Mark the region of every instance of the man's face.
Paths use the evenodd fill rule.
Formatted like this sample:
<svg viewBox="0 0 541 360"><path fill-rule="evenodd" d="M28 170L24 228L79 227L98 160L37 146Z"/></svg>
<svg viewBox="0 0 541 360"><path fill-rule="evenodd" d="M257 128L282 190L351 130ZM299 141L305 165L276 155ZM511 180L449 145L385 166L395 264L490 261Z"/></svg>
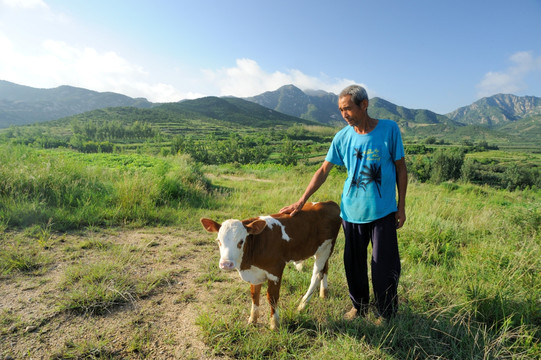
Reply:
<svg viewBox="0 0 541 360"><path fill-rule="evenodd" d="M356 105L353 101L351 95L347 95L338 99L338 103L341 114L344 119L350 126L354 126L359 125L361 121L366 114L364 108L363 110L364 100L360 105Z"/></svg>

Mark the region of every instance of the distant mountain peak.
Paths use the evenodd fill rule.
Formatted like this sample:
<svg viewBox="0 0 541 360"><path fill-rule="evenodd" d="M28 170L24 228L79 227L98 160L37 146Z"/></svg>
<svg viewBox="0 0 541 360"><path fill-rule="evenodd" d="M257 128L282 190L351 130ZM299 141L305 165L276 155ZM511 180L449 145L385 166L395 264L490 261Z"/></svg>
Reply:
<svg viewBox="0 0 541 360"><path fill-rule="evenodd" d="M99 92L82 88L64 85L49 89L39 89L0 80L0 128L12 125L21 125L57 119L93 110L111 107L120 107L125 106L141 108L149 108L154 105L142 97L135 99L121 94L110 92Z"/></svg>
<svg viewBox="0 0 541 360"><path fill-rule="evenodd" d="M470 105L462 107L446 115L452 119L467 124L476 124L494 127L502 126L529 116L541 115L541 98L533 96L518 96L510 94L497 94L492 96L483 98Z"/></svg>
<svg viewBox="0 0 541 360"><path fill-rule="evenodd" d="M341 116L337 106L338 99L336 95L319 91L309 91L305 92L293 85L289 84L281 87L274 91L268 91L257 96L245 98L247 100L277 111L293 116L308 120L316 121L323 124L333 124L341 121Z"/></svg>

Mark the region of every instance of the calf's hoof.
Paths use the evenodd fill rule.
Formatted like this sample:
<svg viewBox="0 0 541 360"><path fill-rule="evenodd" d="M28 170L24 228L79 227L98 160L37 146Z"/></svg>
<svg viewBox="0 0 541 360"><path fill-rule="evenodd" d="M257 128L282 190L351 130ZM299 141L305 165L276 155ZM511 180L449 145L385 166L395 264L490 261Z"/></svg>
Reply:
<svg viewBox="0 0 541 360"><path fill-rule="evenodd" d="M274 331L276 331L278 330L280 325L279 323L279 319L277 317L273 316L272 316L270 320L270 329Z"/></svg>

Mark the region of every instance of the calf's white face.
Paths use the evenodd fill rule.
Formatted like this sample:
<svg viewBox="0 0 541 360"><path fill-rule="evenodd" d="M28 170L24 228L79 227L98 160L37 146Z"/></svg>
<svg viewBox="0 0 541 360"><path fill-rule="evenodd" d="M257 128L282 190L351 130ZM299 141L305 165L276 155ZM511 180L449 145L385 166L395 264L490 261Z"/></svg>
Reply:
<svg viewBox="0 0 541 360"><path fill-rule="evenodd" d="M223 223L218 232L218 237L217 239L221 256L219 264L221 269L228 270L239 269L242 260L244 244L247 237L249 235L247 230L241 222L237 220L228 220Z"/></svg>
<svg viewBox="0 0 541 360"><path fill-rule="evenodd" d="M200 220L204 228L210 232L218 232L218 239L217 237L220 253L220 260L219 265L221 269L227 270L231 270L235 269L240 270L240 266L242 261L244 246L246 239L250 234L260 234L264 229L267 223L263 220L256 220L246 226L240 220L227 220L221 224L209 219L204 218Z"/></svg>

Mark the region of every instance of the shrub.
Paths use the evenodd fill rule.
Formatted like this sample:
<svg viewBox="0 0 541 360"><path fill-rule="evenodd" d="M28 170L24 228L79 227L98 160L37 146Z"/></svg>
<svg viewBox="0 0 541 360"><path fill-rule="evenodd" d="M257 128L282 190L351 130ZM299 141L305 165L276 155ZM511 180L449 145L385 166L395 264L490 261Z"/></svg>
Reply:
<svg viewBox="0 0 541 360"><path fill-rule="evenodd" d="M408 162L407 161L408 174L412 177L418 180L418 181L425 182L430 179L431 169L431 162L429 157L424 155L415 155L407 158Z"/></svg>
<svg viewBox="0 0 541 360"><path fill-rule="evenodd" d="M513 164L506 168L502 176L502 187L506 188L509 190L522 189L533 184L530 173L527 168L521 167L517 164Z"/></svg>
<svg viewBox="0 0 541 360"><path fill-rule="evenodd" d="M472 183L478 180L479 174L479 167L475 159L470 158L466 158L461 168L461 177L464 182L472 182Z"/></svg>
<svg viewBox="0 0 541 360"><path fill-rule="evenodd" d="M432 165L431 180L435 183L439 183L450 180L458 180L461 175L461 169L464 162L465 154L464 149L460 148L461 149L439 149L434 153Z"/></svg>

